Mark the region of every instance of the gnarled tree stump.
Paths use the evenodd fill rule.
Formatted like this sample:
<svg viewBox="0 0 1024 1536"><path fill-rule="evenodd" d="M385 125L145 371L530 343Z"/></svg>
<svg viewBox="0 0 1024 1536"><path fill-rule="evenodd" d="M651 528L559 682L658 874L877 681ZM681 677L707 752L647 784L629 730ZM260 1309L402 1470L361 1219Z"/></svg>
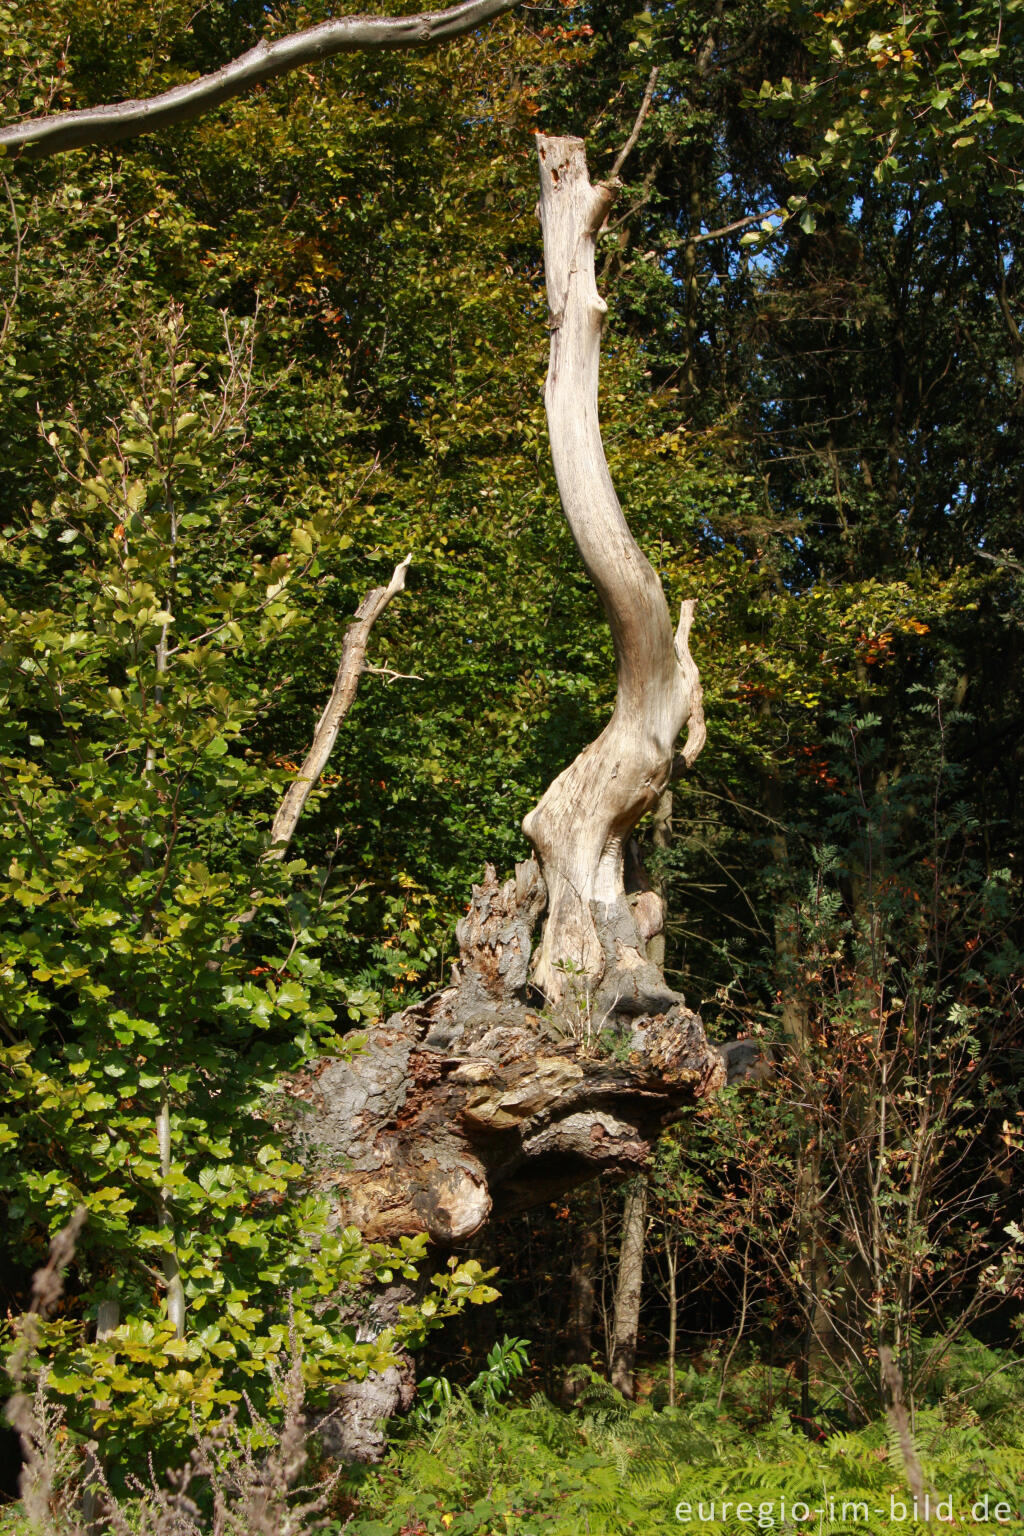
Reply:
<svg viewBox="0 0 1024 1536"><path fill-rule="evenodd" d="M667 1003L664 1012L610 1020L599 1034L586 1010L549 1012L528 986L529 936L544 894L537 867L532 860L503 886L490 866L459 929L460 957L454 985L372 1030L366 1048L350 1061L328 1061L301 1089L309 1110L300 1122L301 1137L334 1167L320 1179L337 1191L339 1217L375 1240L425 1232L438 1244L455 1245L473 1236L494 1210L503 1215L556 1197L606 1171L625 1175L644 1167L652 1139L688 1105L720 1088L727 1079L727 1058L708 1042L698 1017L679 1002Z"/></svg>

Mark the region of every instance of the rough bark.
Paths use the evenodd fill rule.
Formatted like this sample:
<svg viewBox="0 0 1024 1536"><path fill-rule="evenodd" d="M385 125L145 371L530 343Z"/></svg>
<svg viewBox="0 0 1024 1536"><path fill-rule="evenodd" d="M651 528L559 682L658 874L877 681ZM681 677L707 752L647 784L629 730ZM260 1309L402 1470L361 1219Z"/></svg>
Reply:
<svg viewBox="0 0 1024 1536"><path fill-rule="evenodd" d="M88 145L109 144L189 121L272 78L345 52L404 49L434 45L459 36L506 12L517 0L466 0L450 9L395 18L359 15L335 18L270 43L264 41L218 70L154 96L26 120L0 129L0 152L21 151L27 158L41 158Z"/></svg>
<svg viewBox="0 0 1024 1536"><path fill-rule="evenodd" d="M629 1020L614 1051L574 1035L573 1021L546 1015L530 1004L527 987L531 932L543 905L544 889L536 863L529 861L503 886L490 866L458 931L460 958L452 986L373 1029L363 1050L350 1061L330 1060L292 1082L292 1094L308 1106L297 1122L297 1133L319 1165L322 1186L338 1190L339 1218L360 1227L368 1238L383 1239L425 1232L439 1244L458 1244L473 1235L494 1210L507 1214L562 1195L606 1170L624 1177L645 1167L651 1140L688 1105L719 1089L727 1080L727 1058L707 1041L698 1017L681 1005Z"/></svg>
<svg viewBox="0 0 1024 1536"><path fill-rule="evenodd" d="M617 675L616 705L606 729L558 777L524 821L524 831L534 847L548 891L549 912L532 970L533 982L552 1005L579 994L596 1016L663 1011L678 1000L649 961L624 889L623 856L627 840L642 816L654 807L671 780L676 739L685 723L694 721L684 755L692 763L703 744L699 675L687 648L694 604L685 601L675 635L659 577L630 534L607 469L598 420L598 378L601 329L606 308L595 283L595 239L615 196L612 186L590 184L582 140L538 135L542 221L552 349L545 398L554 467L563 508L581 556L602 601L614 641Z"/></svg>
<svg viewBox="0 0 1024 1536"><path fill-rule="evenodd" d="M648 1183L645 1176L632 1181L626 1192L615 1298L613 1340L609 1374L612 1385L626 1397L632 1399L635 1394L635 1371L643 1279L644 1255L647 1230Z"/></svg>
<svg viewBox="0 0 1024 1536"><path fill-rule="evenodd" d="M386 1448L386 1422L395 1412L408 1410L415 1396L415 1375L411 1358L402 1352L394 1364L361 1380L350 1381L337 1390L330 1413L322 1418L317 1431L325 1456L336 1461L374 1463L382 1457ZM415 1301L415 1290L411 1285L397 1284L388 1287L370 1301L369 1306L351 1318L359 1341L371 1339L398 1323L401 1307Z"/></svg>
<svg viewBox="0 0 1024 1536"><path fill-rule="evenodd" d="M593 1326L600 1254L599 1206L592 1188L580 1200L578 1211L582 1224L575 1237L570 1278L570 1302L567 1322L565 1356L567 1368L561 1385L561 1402L568 1408L577 1400L584 1377L578 1367L590 1365L593 1346Z"/></svg>
<svg viewBox="0 0 1024 1536"><path fill-rule="evenodd" d="M606 1172L623 1179L645 1170L654 1138L687 1107L725 1085L734 1054L709 1044L698 1017L679 1003L658 1014L622 1018L615 1047L574 1033L574 1020L537 1010L528 976L532 932L545 902L538 865L531 860L503 885L489 866L458 929L460 956L450 987L371 1030L365 1048L350 1060L323 1061L288 1085L296 1105L295 1136L320 1187L334 1196L338 1223L357 1225L369 1239L387 1240L425 1232L443 1248L463 1244L492 1216L520 1211L555 1199ZM408 1378L399 1374L349 1386L331 1449L354 1460L373 1455L380 1444L379 1420L400 1407Z"/></svg>

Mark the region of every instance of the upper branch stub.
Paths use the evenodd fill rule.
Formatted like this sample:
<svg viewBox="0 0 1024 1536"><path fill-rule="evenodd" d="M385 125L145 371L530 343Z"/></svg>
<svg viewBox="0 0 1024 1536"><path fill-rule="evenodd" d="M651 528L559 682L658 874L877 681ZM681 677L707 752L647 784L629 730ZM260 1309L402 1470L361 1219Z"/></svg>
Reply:
<svg viewBox="0 0 1024 1536"><path fill-rule="evenodd" d="M587 311L600 318L607 308L598 295L594 267L595 239L616 196L614 184L592 184L587 170L585 141L574 136L536 135L540 173L540 215L544 239L548 301L554 323L561 323L572 279L577 279L579 299Z"/></svg>

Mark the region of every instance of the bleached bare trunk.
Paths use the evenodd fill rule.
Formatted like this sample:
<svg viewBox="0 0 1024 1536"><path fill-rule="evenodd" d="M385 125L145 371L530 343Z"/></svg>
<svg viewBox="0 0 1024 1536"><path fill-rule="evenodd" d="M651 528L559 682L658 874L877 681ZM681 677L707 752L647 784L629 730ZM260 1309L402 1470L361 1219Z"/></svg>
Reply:
<svg viewBox="0 0 1024 1536"><path fill-rule="evenodd" d="M295 1084L306 1110L297 1129L320 1166L337 1163L338 1219L377 1240L424 1232L441 1247L457 1246L472 1237L492 1215L531 1208L605 1174L621 1179L644 1172L653 1140L681 1111L750 1069L745 1041L715 1048L645 950L662 926L662 899L648 887L626 894L624 854L634 827L664 794L677 765L677 735L690 723L682 764L690 767L704 743L701 689L687 643L695 604L684 601L675 633L659 579L628 529L610 480L598 427L597 393L602 304L594 278L594 241L615 193L588 181L582 140L540 137L541 206L552 330L547 405L553 458L565 515L609 619L615 646L618 689L614 714L602 734L557 778L523 824L537 854L504 883L489 865L457 930L460 956L449 987L372 1029L362 1053L331 1063ZM643 1179L628 1208L614 1351L616 1376L631 1390L642 1271L646 1184ZM398 1376L347 1386L336 1455L377 1455L365 1431L401 1399ZM624 1051L603 1049L600 1029L610 1019ZM546 908L546 926L534 952L534 928ZM552 1006L536 1008L537 988Z"/></svg>
<svg viewBox="0 0 1024 1536"><path fill-rule="evenodd" d="M683 759L692 764L704 742L699 676L687 646L694 604L684 601L675 634L660 580L628 529L605 462L598 417L598 377L601 332L606 306L596 290L595 239L614 199L614 187L589 182L583 140L538 135L546 280L551 319L551 356L545 396L553 461L563 509L586 568L601 598L614 640L618 684L615 708L606 729L563 771L524 820L524 830L537 853L548 894L548 917L533 961L532 980L550 1002L557 1005L583 987L590 1005L603 1013L660 1013L677 1000L649 959L624 888L623 855L626 841L642 816L654 807L670 781L677 737L687 721L691 727Z"/></svg>

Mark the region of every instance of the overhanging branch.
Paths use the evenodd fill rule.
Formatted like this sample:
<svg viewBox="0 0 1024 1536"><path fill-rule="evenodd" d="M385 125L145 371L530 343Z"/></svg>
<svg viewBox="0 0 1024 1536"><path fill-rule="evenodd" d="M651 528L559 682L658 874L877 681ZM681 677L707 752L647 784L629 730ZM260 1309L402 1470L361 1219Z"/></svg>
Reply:
<svg viewBox="0 0 1024 1536"><path fill-rule="evenodd" d="M271 43L262 42L221 69L154 96L31 119L0 128L0 152L20 151L29 158L43 158L87 145L108 144L193 119L269 79L344 52L368 50L397 50L435 45L467 33L511 9L518 0L465 0L449 9L396 18L358 15L332 19Z"/></svg>

